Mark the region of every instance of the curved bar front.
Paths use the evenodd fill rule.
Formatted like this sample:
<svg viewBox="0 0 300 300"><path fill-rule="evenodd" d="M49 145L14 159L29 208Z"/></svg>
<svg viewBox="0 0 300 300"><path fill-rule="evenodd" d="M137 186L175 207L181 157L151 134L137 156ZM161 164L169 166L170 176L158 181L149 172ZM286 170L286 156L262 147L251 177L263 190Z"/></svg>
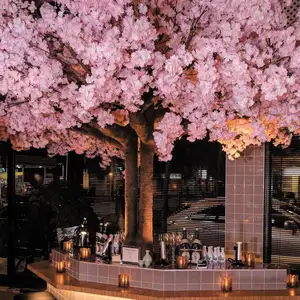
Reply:
<svg viewBox="0 0 300 300"><path fill-rule="evenodd" d="M88 261L81 261L73 258L69 258L65 253L57 250L52 250L52 262L54 266L57 261L64 261L68 260L67 273L77 280L97 283L110 284L116 286L118 285L118 278L119 274L127 274L130 279L130 287L160 291L220 291L222 277L231 277L233 290L282 290L286 289L286 285L287 269L268 269L263 267L263 265L258 265L253 269L165 269L143 268L133 265L107 264Z"/></svg>
<svg viewBox="0 0 300 300"><path fill-rule="evenodd" d="M60 274L56 273L56 269L47 261L35 263L28 266L28 269L47 282L47 290L58 300L125 300L129 299L148 300L162 299L171 300L216 300L220 299L225 300L281 300L289 299L292 295L294 300L300 300L300 293L299 289L258 291L238 291L234 290L230 293L221 293L219 286L218 291L158 291L141 288L137 288L131 287L127 289L123 289L114 284L107 284L83 281L74 278L66 273Z"/></svg>

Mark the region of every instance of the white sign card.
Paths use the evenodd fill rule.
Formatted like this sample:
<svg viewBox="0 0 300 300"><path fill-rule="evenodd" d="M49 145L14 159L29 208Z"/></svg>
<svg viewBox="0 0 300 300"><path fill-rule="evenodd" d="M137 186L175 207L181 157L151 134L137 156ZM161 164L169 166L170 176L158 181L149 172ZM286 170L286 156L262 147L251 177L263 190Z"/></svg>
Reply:
<svg viewBox="0 0 300 300"><path fill-rule="evenodd" d="M122 260L125 264L126 263L138 264L139 260L139 254L140 250L139 248L129 247L122 247Z"/></svg>

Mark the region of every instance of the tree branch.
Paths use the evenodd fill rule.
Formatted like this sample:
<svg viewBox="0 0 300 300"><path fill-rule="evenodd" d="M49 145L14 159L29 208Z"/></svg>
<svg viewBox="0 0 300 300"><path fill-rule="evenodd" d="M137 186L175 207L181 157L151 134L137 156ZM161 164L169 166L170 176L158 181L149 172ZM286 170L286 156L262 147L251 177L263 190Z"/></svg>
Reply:
<svg viewBox="0 0 300 300"><path fill-rule="evenodd" d="M205 7L201 13L200 16L194 19L193 19L188 36L185 43L185 48L188 50L190 46L191 42L197 31L198 24L201 18L207 10L207 7Z"/></svg>
<svg viewBox="0 0 300 300"><path fill-rule="evenodd" d="M139 17L139 8L140 0L133 0L133 7L134 13L136 17Z"/></svg>
<svg viewBox="0 0 300 300"><path fill-rule="evenodd" d="M151 117L151 120L147 120L143 113L137 112L139 113L130 113L129 116L130 121L130 125L134 130L142 142L146 145L150 146L155 147L154 136L153 138L154 121L154 117Z"/></svg>
<svg viewBox="0 0 300 300"><path fill-rule="evenodd" d="M70 130L86 135L93 137L103 142L106 142L118 149L123 150L123 145L116 140L103 134L98 130L88 125L84 125L80 128L73 128Z"/></svg>
<svg viewBox="0 0 300 300"><path fill-rule="evenodd" d="M129 126L123 127L120 126L115 124L110 126L107 126L104 128L99 127L95 121L94 121L90 123L90 126L97 130L104 135L113 139L117 141L123 147L123 151L128 145L128 144L133 136L134 132Z"/></svg>

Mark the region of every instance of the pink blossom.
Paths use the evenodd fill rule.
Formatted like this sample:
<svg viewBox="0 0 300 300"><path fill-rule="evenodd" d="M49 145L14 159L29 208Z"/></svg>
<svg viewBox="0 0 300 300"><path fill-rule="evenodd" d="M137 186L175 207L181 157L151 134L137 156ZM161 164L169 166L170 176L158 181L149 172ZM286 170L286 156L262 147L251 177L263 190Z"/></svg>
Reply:
<svg viewBox="0 0 300 300"><path fill-rule="evenodd" d="M287 26L287 19L279 0L249 0L245 1L205 0L172 1L158 0L140 1L138 7L133 7L132 0L61 0L59 9L47 1L40 7L41 18L37 18L35 3L18 0L2 0L0 11L0 139L10 138L15 148L19 150L34 147L47 147L50 154L64 154L73 150L91 157L102 156L101 165L108 165L111 156L122 156L121 150L76 130L87 124L104 128L111 125L130 126L128 114L140 111L148 95L153 94L155 112L167 111L153 133L158 153L162 161L171 159L175 141L185 134L190 142L208 136L211 141L219 141L230 158L238 157L243 150L249 146L271 141L286 146L290 143L291 135L300 133L300 45L299 17L292 25Z"/></svg>

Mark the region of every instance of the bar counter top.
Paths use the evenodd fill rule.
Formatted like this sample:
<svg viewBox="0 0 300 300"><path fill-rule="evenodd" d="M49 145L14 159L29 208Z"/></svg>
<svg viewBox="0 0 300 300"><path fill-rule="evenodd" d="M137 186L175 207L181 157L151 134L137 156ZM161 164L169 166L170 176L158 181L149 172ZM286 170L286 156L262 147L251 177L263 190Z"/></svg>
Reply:
<svg viewBox="0 0 300 300"><path fill-rule="evenodd" d="M28 269L36 275L47 282L48 286L51 286L55 289L65 291L69 291L107 297L113 297L110 299L129 299L150 300L154 299L195 300L201 300L205 299L209 300L226 299L228 300L232 299L236 300L240 299L251 300L260 300L264 299L281 300L287 299L300 300L300 289L273 290L263 291L235 291L226 294L216 291L165 291L145 290L147 289L134 288L122 289L115 285L82 281L75 279L66 273L60 274L57 273L55 268L47 261L34 263L28 266Z"/></svg>

